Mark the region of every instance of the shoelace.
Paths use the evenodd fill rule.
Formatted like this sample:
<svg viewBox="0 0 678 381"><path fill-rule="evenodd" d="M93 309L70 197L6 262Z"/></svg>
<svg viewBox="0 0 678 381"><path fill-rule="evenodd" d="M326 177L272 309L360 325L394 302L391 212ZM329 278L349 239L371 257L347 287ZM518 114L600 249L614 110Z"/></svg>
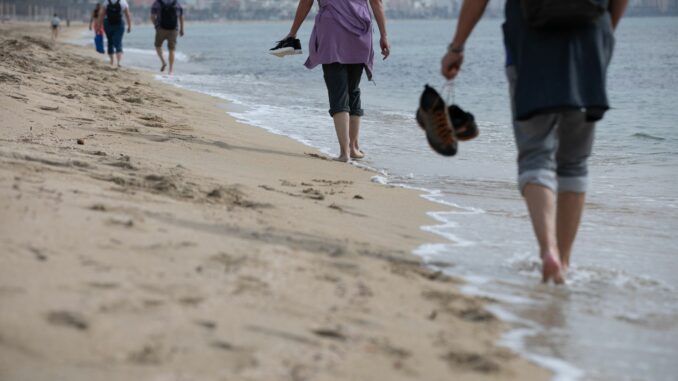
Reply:
<svg viewBox="0 0 678 381"><path fill-rule="evenodd" d="M442 91L445 96L445 103L448 104L453 104L455 103L455 99L454 82L451 80L443 83L441 87Z"/></svg>
<svg viewBox="0 0 678 381"><path fill-rule="evenodd" d="M433 115L433 121L437 131L438 135L445 144L454 144L454 138L451 129L448 125L448 118L444 111L434 112Z"/></svg>
<svg viewBox="0 0 678 381"><path fill-rule="evenodd" d="M282 46L288 39L287 37L286 39L280 40L276 42L276 47L275 45L274 49Z"/></svg>

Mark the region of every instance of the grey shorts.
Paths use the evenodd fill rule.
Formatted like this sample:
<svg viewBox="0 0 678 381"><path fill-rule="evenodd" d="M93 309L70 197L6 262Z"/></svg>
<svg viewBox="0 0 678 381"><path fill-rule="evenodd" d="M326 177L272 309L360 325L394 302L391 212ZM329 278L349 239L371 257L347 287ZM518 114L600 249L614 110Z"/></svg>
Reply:
<svg viewBox="0 0 678 381"><path fill-rule="evenodd" d="M360 89L359 86L363 71L363 64L348 64L332 63L332 64L322 64L324 78L328 92L330 107L329 112L331 116L339 112L349 112L350 115L357 116L363 116L364 112L361 107Z"/></svg>
<svg viewBox="0 0 678 381"><path fill-rule="evenodd" d="M526 184L536 184L544 186L558 192L574 192L581 193L586 192L588 171L587 160L591 153L594 137L594 123L586 122L586 114L581 111L567 111L547 114L539 114L526 121L518 121L513 118L513 127L515 139L518 149L518 181L521 194ZM517 78L515 66L507 66L506 71L509 83L512 113L515 115L514 91Z"/></svg>

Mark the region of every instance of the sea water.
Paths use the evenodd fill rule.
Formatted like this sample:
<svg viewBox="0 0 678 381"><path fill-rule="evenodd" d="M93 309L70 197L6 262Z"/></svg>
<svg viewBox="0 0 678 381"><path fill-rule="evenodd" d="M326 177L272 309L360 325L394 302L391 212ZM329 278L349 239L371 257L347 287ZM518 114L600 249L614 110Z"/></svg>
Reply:
<svg viewBox="0 0 678 381"><path fill-rule="evenodd" d="M541 286L537 249L524 204L516 188L515 148L511 128L500 19L482 20L467 44L465 62L450 99L476 115L481 135L473 141L462 143L457 157L447 158L433 154L413 117L424 83L441 88L440 59L452 35L455 21L389 21L388 28L392 54L385 62L376 53L374 82L362 81L362 103L366 112L362 123L361 146L368 156L361 163L382 172L379 176L390 183L422 189L422 196L431 200L432 225L421 227L448 239L444 244L423 244L414 253L468 282L463 291L497 299L491 310L515 326L501 341L537 363L554 371L558 380L678 380L678 183L678 18L624 18L616 34L616 47L609 75L609 92L612 108L596 127L596 141L590 163L590 188L585 212L573 254L573 267L565 287ZM268 49L289 31L289 23L240 23L187 25L186 36L179 39L176 75L159 78L181 87L214 95L229 101L231 113L240 120L295 139L333 155L338 152L321 69L304 69L305 55L280 58L266 54ZM160 65L153 55L153 29L141 26L125 37L125 64L157 71ZM313 21L308 21L299 32L305 51Z"/></svg>

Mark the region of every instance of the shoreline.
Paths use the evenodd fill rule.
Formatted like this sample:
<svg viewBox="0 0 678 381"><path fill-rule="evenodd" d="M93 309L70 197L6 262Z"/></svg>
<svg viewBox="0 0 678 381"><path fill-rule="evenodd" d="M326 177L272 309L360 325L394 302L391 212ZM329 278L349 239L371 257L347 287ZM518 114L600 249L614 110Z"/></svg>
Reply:
<svg viewBox="0 0 678 381"><path fill-rule="evenodd" d="M138 70L108 68L85 49L59 43L56 54L34 29L2 24L0 75L3 147L0 151L0 191L4 216L0 236L3 250L0 295L0 323L0 375L13 379L143 379L152 375L175 379L189 375L194 379L386 379L445 379L452 374L461 379L545 379L548 373L494 344L507 326L485 311L482 299L460 295L456 280L426 269L411 251L422 243L440 240L418 228L434 222L425 216L430 204L416 191L387 187L369 182L370 172L324 159L316 151L293 140L237 122L218 105L225 101L163 84Z"/></svg>

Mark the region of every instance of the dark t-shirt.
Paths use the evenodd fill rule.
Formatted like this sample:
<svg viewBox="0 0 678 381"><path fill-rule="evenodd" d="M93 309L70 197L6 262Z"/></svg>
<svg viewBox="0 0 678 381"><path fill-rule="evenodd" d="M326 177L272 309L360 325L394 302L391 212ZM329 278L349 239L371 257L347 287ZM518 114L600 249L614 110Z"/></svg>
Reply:
<svg viewBox="0 0 678 381"><path fill-rule="evenodd" d="M504 40L507 52L507 65L515 65L517 73L517 78L515 94L516 119L525 120L537 114L570 110L586 109L589 122L601 119L605 111L609 109L606 87L607 69L611 59L614 45L614 38L610 17L607 13L592 24L568 30L550 31L537 30L528 26L522 13L519 0L506 0L506 21L503 26Z"/></svg>

